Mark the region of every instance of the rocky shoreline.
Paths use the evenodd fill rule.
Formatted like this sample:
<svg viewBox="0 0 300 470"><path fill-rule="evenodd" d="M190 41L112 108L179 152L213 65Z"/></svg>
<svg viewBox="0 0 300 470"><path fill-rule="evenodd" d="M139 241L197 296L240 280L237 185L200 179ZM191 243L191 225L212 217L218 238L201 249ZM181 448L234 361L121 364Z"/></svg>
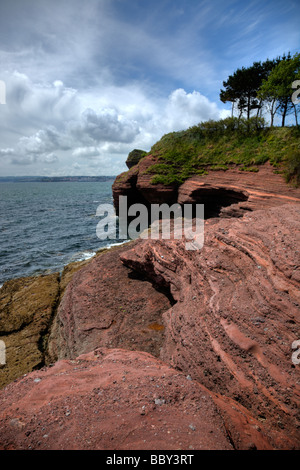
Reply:
<svg viewBox="0 0 300 470"><path fill-rule="evenodd" d="M299 235L300 217L300 189L291 188L266 165L256 174L242 174L236 170L211 172L207 176L190 178L180 188L153 186L146 171L153 158L144 158L127 173L117 178L112 189L117 209L119 195L127 195L129 200L146 204L166 202L193 203L211 201L205 223L205 243L202 250L186 251L183 240L138 240L100 252L93 259L67 266L63 273L7 282L0 291L0 333L7 346L7 364L0 369L0 449L154 449L299 449L300 428L299 415L300 382L299 365L292 362L292 342L299 339L300 273Z"/></svg>

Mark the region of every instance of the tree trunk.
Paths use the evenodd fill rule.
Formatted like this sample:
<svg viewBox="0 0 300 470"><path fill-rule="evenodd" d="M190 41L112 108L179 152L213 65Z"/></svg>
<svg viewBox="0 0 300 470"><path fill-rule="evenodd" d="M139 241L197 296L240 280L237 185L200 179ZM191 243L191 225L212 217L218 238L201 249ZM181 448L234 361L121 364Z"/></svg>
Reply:
<svg viewBox="0 0 300 470"><path fill-rule="evenodd" d="M298 122L297 111L296 106L297 105L293 104L295 114L295 118L296 126L298 126Z"/></svg>
<svg viewBox="0 0 300 470"><path fill-rule="evenodd" d="M285 119L287 110L286 105L283 110L282 119L282 127L286 126L285 125Z"/></svg>
<svg viewBox="0 0 300 470"><path fill-rule="evenodd" d="M243 110L242 106L239 105L238 107L239 111L239 115L238 119L240 120L242 116L243 112Z"/></svg>
<svg viewBox="0 0 300 470"><path fill-rule="evenodd" d="M276 101L277 100L273 100L270 113L271 113L271 127L273 127L275 114L276 112L276 108L274 112L274 108Z"/></svg>
<svg viewBox="0 0 300 470"><path fill-rule="evenodd" d="M250 96L248 95L247 110L247 120L251 119L250 118Z"/></svg>
<svg viewBox="0 0 300 470"><path fill-rule="evenodd" d="M287 114L288 106L288 102L286 99L283 105L282 121L282 127L286 126L285 125L285 119Z"/></svg>

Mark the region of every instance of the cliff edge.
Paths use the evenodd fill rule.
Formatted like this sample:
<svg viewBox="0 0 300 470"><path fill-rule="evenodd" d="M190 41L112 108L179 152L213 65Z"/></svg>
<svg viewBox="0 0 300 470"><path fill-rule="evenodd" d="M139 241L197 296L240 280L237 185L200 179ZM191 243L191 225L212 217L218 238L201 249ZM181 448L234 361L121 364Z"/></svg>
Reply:
<svg viewBox="0 0 300 470"><path fill-rule="evenodd" d="M227 449L299 449L300 435L299 409L300 389L299 360L292 346L299 341L300 273L299 235L300 217L300 190L287 185L280 174L275 174L269 162L261 166L259 172L245 172L235 168L189 177L181 184L153 184L148 170L157 160L154 155L147 155L114 182L113 193L116 210L120 195L128 196L128 204L142 201L148 208L153 203L205 204L205 229L204 246L197 250L186 250L185 240L139 239L100 253L90 261L66 269L64 275L12 281L1 288L1 334L9 344L8 362L0 370L3 388L0 392L0 449L90 449L121 450L148 449L152 450Z"/></svg>

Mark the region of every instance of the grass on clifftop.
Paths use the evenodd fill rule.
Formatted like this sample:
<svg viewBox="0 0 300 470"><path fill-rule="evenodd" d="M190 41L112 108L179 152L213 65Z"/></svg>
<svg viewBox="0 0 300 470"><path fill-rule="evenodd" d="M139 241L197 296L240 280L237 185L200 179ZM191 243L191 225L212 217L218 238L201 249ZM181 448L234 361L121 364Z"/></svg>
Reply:
<svg viewBox="0 0 300 470"><path fill-rule="evenodd" d="M192 175L204 175L209 170L226 170L232 167L237 167L242 171L248 171L255 172L259 171L259 166L269 161L274 168L274 171L282 173L287 182L296 186L300 184L300 127L280 127L266 128L262 119L257 120L253 118L248 121L246 119L228 118L220 121L209 121L192 127L184 131L170 133L163 136L151 149L149 154L157 156L158 162L150 167L146 172L153 175L152 184L162 183L166 185L173 184L179 185Z"/></svg>

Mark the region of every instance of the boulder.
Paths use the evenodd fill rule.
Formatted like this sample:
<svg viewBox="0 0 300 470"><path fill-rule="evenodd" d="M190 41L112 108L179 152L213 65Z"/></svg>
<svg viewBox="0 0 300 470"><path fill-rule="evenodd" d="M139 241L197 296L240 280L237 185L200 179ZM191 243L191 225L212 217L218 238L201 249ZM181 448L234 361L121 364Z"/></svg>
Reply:
<svg viewBox="0 0 300 470"><path fill-rule="evenodd" d="M147 152L137 149L135 149L129 153L127 158L126 163L127 167L130 169L138 163L147 153Z"/></svg>
<svg viewBox="0 0 300 470"><path fill-rule="evenodd" d="M5 364L0 365L0 388L24 374L43 366L47 360L47 346L51 327L56 315L56 311L65 290L74 273L88 262L86 261L72 263L65 267L62 274L58 273L13 279L4 283L0 291L0 337L5 346Z"/></svg>
<svg viewBox="0 0 300 470"><path fill-rule="evenodd" d="M271 449L268 439L258 429L258 423L248 418L246 413L238 406L232 409L230 401L217 406L212 395L202 386L182 373L173 369L147 353L114 349L110 350L98 349L91 353L80 356L73 360L61 360L51 367L36 371L8 386L0 392L0 450L179 450L233 450L234 446L229 433L227 420L223 416L222 406L231 408L230 414L239 425L240 435L239 448L250 449Z"/></svg>
<svg viewBox="0 0 300 470"><path fill-rule="evenodd" d="M67 358L74 358L81 354L90 352L99 347L124 348L149 352L155 356L159 356L164 336L164 327L162 323L162 314L172 306L167 294L162 290L158 291L153 287L152 283L141 275L134 273L120 262L120 254L134 246L134 242L119 247L115 247L96 257L84 267L74 275L66 290L58 309L56 318L53 324L48 344L47 362L54 362L58 359Z"/></svg>
<svg viewBox="0 0 300 470"><path fill-rule="evenodd" d="M31 371L35 368L41 367L44 363L44 351L50 326L54 315L59 295L59 274L55 273L50 275L24 278L8 281L3 286L0 290L0 327L1 339L5 343L6 363L0 366L0 388L11 382L22 375Z"/></svg>

